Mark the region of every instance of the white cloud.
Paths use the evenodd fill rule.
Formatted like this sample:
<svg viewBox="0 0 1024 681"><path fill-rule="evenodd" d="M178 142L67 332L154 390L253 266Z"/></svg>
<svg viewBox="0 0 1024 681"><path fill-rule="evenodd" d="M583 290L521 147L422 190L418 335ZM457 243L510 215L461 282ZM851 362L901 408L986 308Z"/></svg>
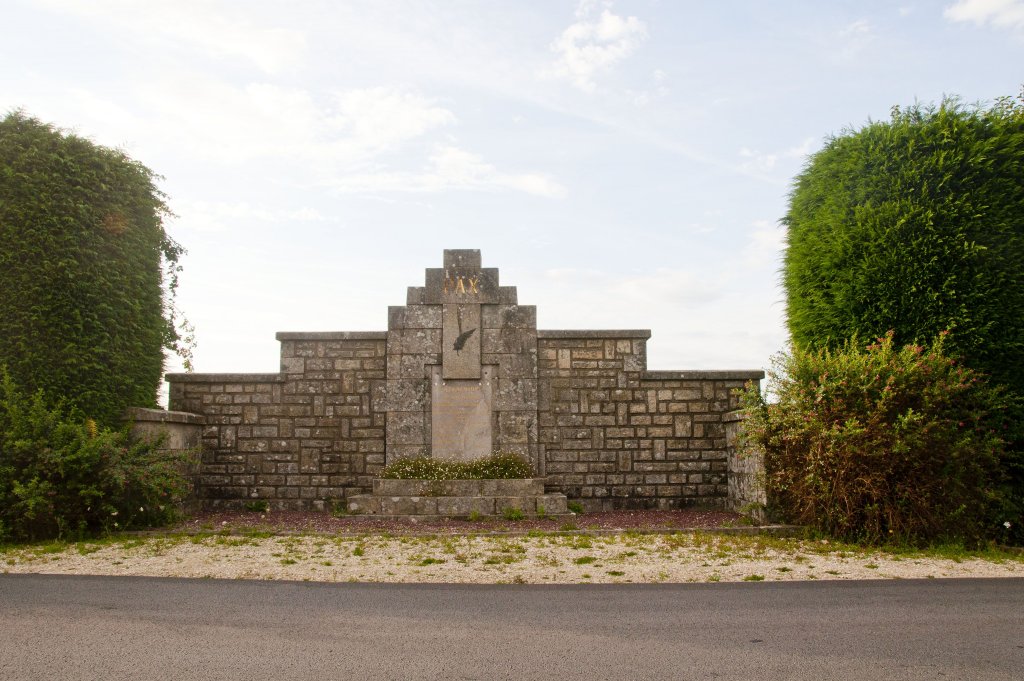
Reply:
<svg viewBox="0 0 1024 681"><path fill-rule="evenodd" d="M136 100L123 106L83 88L70 91L77 109L95 119L109 137L148 137L158 143L186 150L198 158L230 163L278 157L330 165L350 165L365 162L380 154L394 150L435 129L456 123L455 114L428 98L398 89L381 87L337 92L322 106L305 90L260 83L238 86L185 73L150 81L134 92ZM159 128L161 135L155 139L148 131Z"/></svg>
<svg viewBox="0 0 1024 681"><path fill-rule="evenodd" d="M847 25L837 32L834 43L830 47L839 58L847 61L854 58L874 41L875 37L874 28L868 20L862 18Z"/></svg>
<svg viewBox="0 0 1024 681"><path fill-rule="evenodd" d="M738 153L740 157L747 160L742 162L741 167L744 171L765 173L773 169L778 159L778 154L762 153L743 146Z"/></svg>
<svg viewBox="0 0 1024 681"><path fill-rule="evenodd" d="M781 152L766 153L744 147L739 150L738 154L742 160L739 168L745 173L764 174L774 170L780 159L802 159L812 151L814 146L814 138L806 138L799 145L788 148Z"/></svg>
<svg viewBox="0 0 1024 681"><path fill-rule="evenodd" d="M339 219L326 216L316 209L311 207L288 209L272 208L247 202L231 202L178 200L174 204L174 209L180 224L194 231L211 232L229 231L229 222L263 222L275 224L302 222L337 222Z"/></svg>
<svg viewBox="0 0 1024 681"><path fill-rule="evenodd" d="M565 197L566 189L546 174L535 172L505 173L474 153L460 148L448 135L440 139L437 133L458 123L455 114L432 99L399 88L377 87L336 92L322 105L304 90L258 83L237 87L220 81L183 75L142 86L136 96L142 106L133 112L86 90L73 90L75 108L99 121L99 135L122 145L126 138L147 138L146 130L161 129L161 137L149 142L187 151L190 156L228 164L238 164L270 159L290 166L289 177L296 183L333 187L344 192L433 192L445 190L511 190L552 198Z"/></svg>
<svg viewBox="0 0 1024 681"><path fill-rule="evenodd" d="M872 29L870 24L867 20L861 19L850 24L843 28L838 34L843 37L858 36L862 36L870 34Z"/></svg>
<svg viewBox="0 0 1024 681"><path fill-rule="evenodd" d="M418 95L382 87L352 90L336 95L337 113L331 121L338 124L356 140L360 148L375 151L383 151L420 136L431 129L455 123L457 119L452 112Z"/></svg>
<svg viewBox="0 0 1024 681"><path fill-rule="evenodd" d="M615 14L609 9L610 3L602 5L598 14L598 4L584 0L578 5L576 13L577 21L571 25L552 43L551 48L559 57L550 71L552 75L570 80L575 87L587 92L593 92L596 88L595 78L601 72L609 69L633 53L647 35L646 25L634 16L625 17Z"/></svg>
<svg viewBox="0 0 1024 681"><path fill-rule="evenodd" d="M330 186L342 192L434 192L451 189L468 190L491 190L510 189L548 198L563 198L567 193L565 188L547 175L535 173L516 174L504 173L484 161L480 156L451 145L438 145L429 156L425 167L416 171L393 171L383 170L365 173L351 173L341 174L329 182Z"/></svg>
<svg viewBox="0 0 1024 681"><path fill-rule="evenodd" d="M990 24L998 28L1020 31L1024 31L1024 0L960 0L956 3L946 8L943 15L949 20L957 22L964 22L968 21L980 26Z"/></svg>
<svg viewBox="0 0 1024 681"><path fill-rule="evenodd" d="M267 73L276 74L300 62L306 46L304 34L294 30L255 26L236 12L230 16L218 10L216 4L199 0L148 0L144 2L129 0L36 0L37 4L68 14L72 14L91 19L104 26L113 28L121 40L135 38L145 42L161 39L176 41L213 57L239 57L249 61Z"/></svg>
<svg viewBox="0 0 1024 681"><path fill-rule="evenodd" d="M778 264L785 249L786 227L780 223L763 220L758 220L753 223L753 229L749 234L748 240L743 250L743 259L745 264L752 267L761 267Z"/></svg>

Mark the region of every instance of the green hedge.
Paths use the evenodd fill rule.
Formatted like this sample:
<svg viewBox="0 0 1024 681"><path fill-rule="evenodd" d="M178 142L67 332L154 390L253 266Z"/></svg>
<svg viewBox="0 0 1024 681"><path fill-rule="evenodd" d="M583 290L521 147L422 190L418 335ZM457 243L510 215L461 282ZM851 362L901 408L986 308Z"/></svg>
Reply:
<svg viewBox="0 0 1024 681"><path fill-rule="evenodd" d="M169 213L150 170L123 153L58 130L17 111L0 120L0 339L0 364L6 365L16 383L29 393L41 389L52 404L61 399L102 424L115 426L127 406L154 406L163 370L163 348L181 349L169 305L164 302L164 283L173 290L181 248L165 233L162 220Z"/></svg>
<svg viewBox="0 0 1024 681"><path fill-rule="evenodd" d="M842 133L811 157L804 171L796 179L784 221L789 230L783 272L789 330L796 346L838 348L851 337L874 338L893 330L896 344L932 342L941 332L949 331L945 350L1024 396L1024 105L1003 98L990 108L966 108L950 98L936 108L917 105L893 111L892 118Z"/></svg>

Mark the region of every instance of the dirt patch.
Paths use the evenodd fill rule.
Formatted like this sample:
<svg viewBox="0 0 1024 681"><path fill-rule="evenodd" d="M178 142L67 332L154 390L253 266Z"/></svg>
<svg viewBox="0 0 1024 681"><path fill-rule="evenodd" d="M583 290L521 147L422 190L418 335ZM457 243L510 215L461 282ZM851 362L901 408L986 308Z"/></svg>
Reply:
<svg viewBox="0 0 1024 681"><path fill-rule="evenodd" d="M311 533L338 535L381 534L423 535L432 534L454 535L488 533L525 533L530 531L551 532L562 530L599 530L603 531L658 530L662 531L742 527L747 524L743 516L732 512L688 509L673 511L618 511L581 514L569 518L508 520L502 519L471 520L443 518L415 519L399 519L357 515L336 517L328 513L287 511L271 512L201 512L170 530L180 532L219 531L225 529L236 531L266 531L278 534Z"/></svg>

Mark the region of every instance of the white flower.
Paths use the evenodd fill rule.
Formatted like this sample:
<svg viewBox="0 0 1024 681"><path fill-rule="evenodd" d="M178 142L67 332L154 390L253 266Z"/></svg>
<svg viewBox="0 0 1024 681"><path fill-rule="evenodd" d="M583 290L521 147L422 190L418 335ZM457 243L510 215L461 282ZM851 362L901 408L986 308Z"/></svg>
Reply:
<svg viewBox="0 0 1024 681"><path fill-rule="evenodd" d="M118 511L117 510L113 510L111 514L112 516L116 516L118 515Z"/></svg>
<svg viewBox="0 0 1024 681"><path fill-rule="evenodd" d="M1010 529L1012 526L1011 522L1009 521L1005 521L1003 524L1006 529Z"/></svg>
<svg viewBox="0 0 1024 681"><path fill-rule="evenodd" d="M140 506L139 509L140 512L144 512L144 508Z"/></svg>

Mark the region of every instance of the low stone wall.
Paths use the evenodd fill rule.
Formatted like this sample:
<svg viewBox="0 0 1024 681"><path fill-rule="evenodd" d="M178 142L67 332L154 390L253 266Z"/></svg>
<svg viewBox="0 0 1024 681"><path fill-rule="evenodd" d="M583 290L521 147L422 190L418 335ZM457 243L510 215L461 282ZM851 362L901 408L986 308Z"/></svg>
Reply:
<svg viewBox="0 0 1024 681"><path fill-rule="evenodd" d="M144 408L129 408L125 414L125 421L131 424L133 435L140 439L155 440L164 436L162 449L171 450L179 450L198 449L205 419L194 413Z"/></svg>

